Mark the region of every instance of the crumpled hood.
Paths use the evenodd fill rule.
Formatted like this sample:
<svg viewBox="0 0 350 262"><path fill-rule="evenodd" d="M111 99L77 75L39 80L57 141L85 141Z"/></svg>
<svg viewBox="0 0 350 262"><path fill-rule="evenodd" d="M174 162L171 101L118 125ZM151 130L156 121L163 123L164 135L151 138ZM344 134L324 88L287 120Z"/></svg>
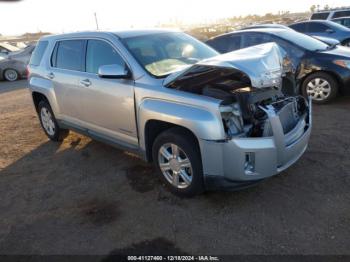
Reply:
<svg viewBox="0 0 350 262"><path fill-rule="evenodd" d="M283 58L280 47L274 43L265 43L267 44L262 44L220 55L207 59L201 61L183 70L174 73L165 78L163 82L164 86L168 86L179 80L184 76L188 77L189 73L199 65L226 68L230 68L241 71L249 77L251 82L252 87L261 88L276 86L276 87L280 87L282 79L283 69Z"/></svg>

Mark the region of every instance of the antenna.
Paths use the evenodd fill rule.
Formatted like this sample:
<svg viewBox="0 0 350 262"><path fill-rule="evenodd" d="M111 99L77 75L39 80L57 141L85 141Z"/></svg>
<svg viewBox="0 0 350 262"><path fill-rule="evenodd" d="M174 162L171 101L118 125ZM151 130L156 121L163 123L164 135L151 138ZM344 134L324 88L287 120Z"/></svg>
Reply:
<svg viewBox="0 0 350 262"><path fill-rule="evenodd" d="M94 14L96 26L96 29L99 30L99 28L97 16L96 11Z"/></svg>

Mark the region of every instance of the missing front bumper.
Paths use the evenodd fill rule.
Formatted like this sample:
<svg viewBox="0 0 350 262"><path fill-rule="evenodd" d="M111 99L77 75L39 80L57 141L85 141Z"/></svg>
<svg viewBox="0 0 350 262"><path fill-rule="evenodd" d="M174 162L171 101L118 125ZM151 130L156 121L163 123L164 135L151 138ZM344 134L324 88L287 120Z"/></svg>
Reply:
<svg viewBox="0 0 350 262"><path fill-rule="evenodd" d="M309 101L308 110L306 114L302 117L294 128L285 135L278 115L272 111L267 113L269 118L273 135L269 137L251 138L235 138L225 142L219 143L211 141L202 141L201 145L203 166L205 175L211 175L218 176L231 181L251 181L260 180L274 175L284 170L296 162L302 156L306 149L309 141L312 125L312 110L311 101ZM247 170L247 162L249 167Z"/></svg>

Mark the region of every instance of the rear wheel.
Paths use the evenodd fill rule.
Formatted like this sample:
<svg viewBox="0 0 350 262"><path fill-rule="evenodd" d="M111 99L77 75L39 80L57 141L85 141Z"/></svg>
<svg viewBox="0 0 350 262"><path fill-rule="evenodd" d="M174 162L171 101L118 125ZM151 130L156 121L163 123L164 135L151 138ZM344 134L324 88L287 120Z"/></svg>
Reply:
<svg viewBox="0 0 350 262"><path fill-rule="evenodd" d="M17 71L13 69L6 69L4 72L4 76L5 80L10 81L10 82L18 80L19 76Z"/></svg>
<svg viewBox="0 0 350 262"><path fill-rule="evenodd" d="M197 144L192 135L188 132L180 128L172 128L160 134L156 139L153 145L152 153L154 162L162 179L167 185L172 192L180 196L193 196L202 192L204 188L203 183L203 174L200 153Z"/></svg>
<svg viewBox="0 0 350 262"><path fill-rule="evenodd" d="M48 102L44 101L40 101L38 107L38 112L41 125L49 139L53 141L61 141L68 135L69 131L70 130L64 129L62 129L58 126L57 121Z"/></svg>
<svg viewBox="0 0 350 262"><path fill-rule="evenodd" d="M338 92L338 84L334 77L326 73L322 72L318 72L310 75L304 80L302 88L302 92L305 97L309 96L312 98L313 102L319 104L323 104L327 103L336 97Z"/></svg>

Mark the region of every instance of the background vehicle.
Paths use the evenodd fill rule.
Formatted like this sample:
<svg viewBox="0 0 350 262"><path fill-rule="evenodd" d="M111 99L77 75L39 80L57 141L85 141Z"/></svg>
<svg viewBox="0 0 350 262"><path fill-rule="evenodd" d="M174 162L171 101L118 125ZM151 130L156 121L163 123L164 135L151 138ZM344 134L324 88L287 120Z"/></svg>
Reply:
<svg viewBox="0 0 350 262"><path fill-rule="evenodd" d="M29 45L31 46L28 46L22 50L14 52L11 52L8 56L1 60L0 61L0 80L3 79L9 81L15 81L21 78L22 78L26 77L27 67L28 64L32 53L35 47L34 45Z"/></svg>
<svg viewBox="0 0 350 262"><path fill-rule="evenodd" d="M315 20L311 21L306 21L292 24L288 26L298 32L312 36L316 36L333 38L338 40L342 45L346 46L350 46L350 29L346 27L331 21L319 20Z"/></svg>
<svg viewBox="0 0 350 262"><path fill-rule="evenodd" d="M254 25L249 26L239 29L242 30L250 29L267 28L275 28L286 29L290 29L289 27L281 24L256 24Z"/></svg>
<svg viewBox="0 0 350 262"><path fill-rule="evenodd" d="M6 56L10 53L15 51L19 51L20 49L12 45L5 43L0 43L0 57L4 57Z"/></svg>
<svg viewBox="0 0 350 262"><path fill-rule="evenodd" d="M350 28L350 16L346 16L348 17L342 17L334 19L332 19L332 21L348 28Z"/></svg>
<svg viewBox="0 0 350 262"><path fill-rule="evenodd" d="M34 104L44 131L50 139L56 141L64 138L71 129L119 147L136 152L145 159L154 162L163 180L173 192L182 195L193 195L208 189L224 186L245 187L282 171L298 160L306 149L311 131L311 108L305 98L298 95L284 95L281 91L283 71L279 46L272 43L239 51L233 56L218 56L217 52L203 43L183 33L163 30L79 33L45 37L38 43L29 65L29 82Z"/></svg>
<svg viewBox="0 0 350 262"><path fill-rule="evenodd" d="M326 10L317 12L312 14L310 20L329 20L337 18L346 16L350 16L350 9L339 9L335 10Z"/></svg>
<svg viewBox="0 0 350 262"><path fill-rule="evenodd" d="M256 25L249 26L241 29L240 30L254 29L263 28L272 28L289 29L293 29L285 25L277 24L258 24ZM332 38L321 36L315 36L313 35L311 36L327 44L332 45L337 45L341 43L337 40Z"/></svg>
<svg viewBox="0 0 350 262"><path fill-rule="evenodd" d="M350 49L345 47L331 46L325 44L311 37L292 30L278 29L270 29L255 29L238 31L222 35L207 41L208 44L221 53L225 53L255 45L270 42L275 42L285 50L293 65L293 69L296 73L297 82L301 93L306 96L309 94L316 103L326 103L333 99L339 93L350 93L350 64L348 64L350 60Z"/></svg>

